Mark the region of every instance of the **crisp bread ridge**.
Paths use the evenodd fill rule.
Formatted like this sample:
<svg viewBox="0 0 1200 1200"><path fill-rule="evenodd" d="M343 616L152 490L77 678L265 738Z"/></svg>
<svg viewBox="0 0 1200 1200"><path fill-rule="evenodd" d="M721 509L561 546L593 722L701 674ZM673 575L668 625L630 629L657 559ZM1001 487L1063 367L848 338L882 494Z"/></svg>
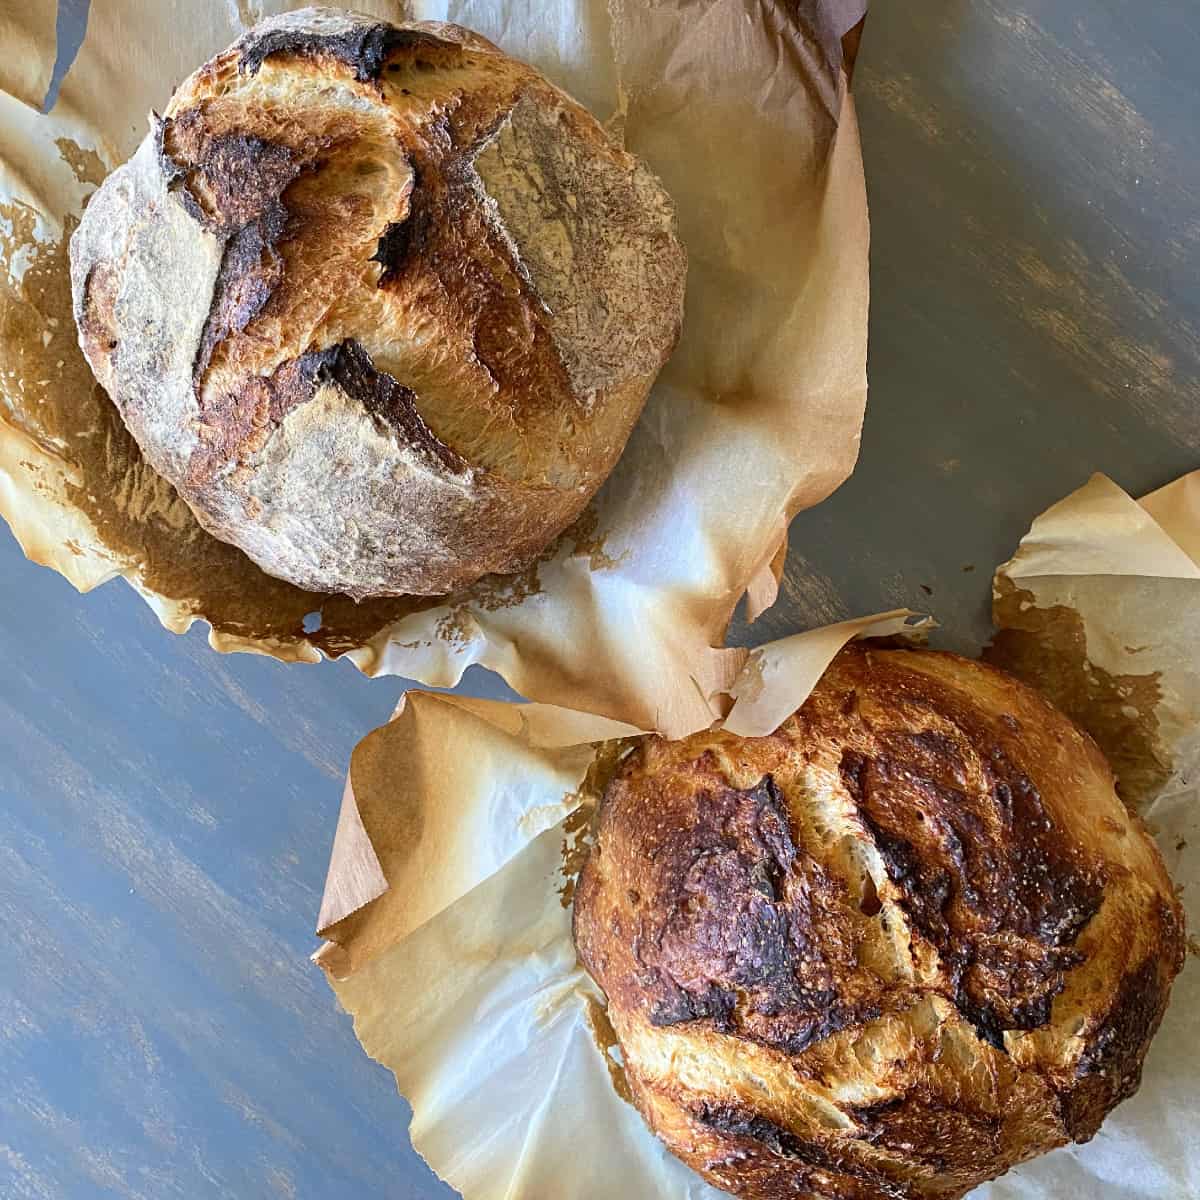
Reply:
<svg viewBox="0 0 1200 1200"><path fill-rule="evenodd" d="M679 336L686 265L669 198L644 166L613 143L588 113L535 72L466 29L433 23L400 27L336 10L305 9L266 21L184 81L138 152L94 194L70 246L75 313L84 352L150 464L173 484L211 533L240 547L265 570L307 588L354 596L446 593L490 572L512 572L530 563L581 511L618 459L653 381Z"/></svg>

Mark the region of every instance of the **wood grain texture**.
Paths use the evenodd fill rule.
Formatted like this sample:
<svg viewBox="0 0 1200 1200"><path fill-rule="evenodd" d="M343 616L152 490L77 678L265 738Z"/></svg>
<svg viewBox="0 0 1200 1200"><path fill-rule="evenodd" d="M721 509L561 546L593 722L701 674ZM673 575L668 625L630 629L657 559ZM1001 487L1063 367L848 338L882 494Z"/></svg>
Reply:
<svg viewBox="0 0 1200 1200"><path fill-rule="evenodd" d="M51 1200L100 1197L422 1198L450 1197L406 1145L406 1111L387 1074L366 1059L307 955L350 747L389 713L403 682L365 680L345 665L308 669L210 653L199 630L184 639L165 635L142 603L116 584L81 600L61 578L25 562L6 531L0 543L0 1196ZM873 217L871 397L859 470L831 500L796 519L780 603L737 639L756 642L824 621L903 604L932 609L944 624L940 644L974 652L987 634L988 577L1037 513L1100 469L1137 492L1196 466L1200 453L1200 75L1200 30L1188 0L1141 6L1129 0L944 0L924 5L876 4L855 75ZM469 675L468 690L504 692Z"/></svg>
<svg viewBox="0 0 1200 1200"><path fill-rule="evenodd" d="M804 626L903 604L934 612L944 627L933 643L973 653L989 635L990 571L1010 554L1033 516L1101 469L1136 494L1164 483L1200 463L1200 127L1193 118L1200 101L1200 28L1183 0L1145 6L1125 0L942 0L924 5L876 4L869 17L855 76L872 219L869 403L858 471L830 500L794 520L780 604L735 637L745 645Z"/></svg>
<svg viewBox="0 0 1200 1200"><path fill-rule="evenodd" d="M0 730L0 955L0 1195L7 1197L162 1197L437 1196L440 1186L403 1144L405 1114L389 1075L364 1057L321 976L307 961L346 758L362 731L385 719L402 683L371 684L347 666L295 671L261 658L215 656L200 636L166 637L148 609L118 584L81 599L59 577L26 564L5 534L0 592Z"/></svg>

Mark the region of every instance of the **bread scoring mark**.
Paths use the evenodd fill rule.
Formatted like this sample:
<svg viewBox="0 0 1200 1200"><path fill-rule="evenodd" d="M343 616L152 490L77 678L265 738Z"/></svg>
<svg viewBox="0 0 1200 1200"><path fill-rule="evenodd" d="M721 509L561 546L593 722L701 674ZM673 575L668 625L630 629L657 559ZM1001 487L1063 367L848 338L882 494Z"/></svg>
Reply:
<svg viewBox="0 0 1200 1200"><path fill-rule="evenodd" d="M981 1111L965 1095L949 1099L928 1088L873 1105L857 1107L849 1111L859 1127L859 1138L877 1148L902 1154L939 1173L964 1172L973 1175L982 1156L990 1159L1002 1152L1003 1116Z"/></svg>
<svg viewBox="0 0 1200 1200"><path fill-rule="evenodd" d="M459 48L426 31L403 29L381 22L376 24L346 23L338 31L325 33L303 28L270 28L249 34L239 43L240 51L238 66L239 72L255 75L268 57L276 55L288 55L306 58L331 58L351 68L358 82L371 82L379 78L389 57L398 51L425 49L440 52Z"/></svg>
<svg viewBox="0 0 1200 1200"><path fill-rule="evenodd" d="M594 164L564 150L560 130L573 116L543 93L532 88L523 90L471 155L473 184L490 221L510 251L514 266L538 303L540 313L573 388L587 406L605 390L638 373L657 370L663 360L662 342L645 337L648 306L667 313L681 290L686 256L661 253L671 239L675 213L644 168L632 160ZM620 212L650 209L654 222L600 224L587 218L596 209ZM638 286L627 285L632 275Z"/></svg>
<svg viewBox="0 0 1200 1200"><path fill-rule="evenodd" d="M733 1140L741 1152L707 1164L716 1174L725 1166L735 1167L735 1180L762 1173L765 1183L779 1170L774 1163L754 1161L761 1158L783 1158L803 1169L789 1173L786 1195L796 1195L796 1186L825 1190L829 1182L822 1172L832 1172L870 1188L870 1192L855 1192L885 1200L907 1200L920 1194L915 1188L865 1164L851 1153L841 1152L835 1142L824 1143L800 1136L758 1112L738 1105L703 1103L690 1113L699 1123Z"/></svg>
<svg viewBox="0 0 1200 1200"><path fill-rule="evenodd" d="M262 448L271 434L292 409L312 398L336 353L336 348L307 353L284 363L268 376L251 376L235 391L222 393L211 390L206 393L201 411L200 448L191 458L188 482L195 485L204 483L232 462L238 462Z"/></svg>
<svg viewBox="0 0 1200 1200"><path fill-rule="evenodd" d="M1063 989L1065 972L1083 960L1071 947L1102 902L1105 873L1075 848L1065 845L1032 780L1015 768L995 739L965 712L943 713L962 727L969 747L978 755L989 790L983 797L970 787L965 761L954 739L945 733L875 730L880 752L871 756L847 749L840 760L841 777L872 837L913 927L936 948L956 1005L984 1039L1003 1051L1005 1030L1037 1028L1049 1022L1052 1000Z"/></svg>
<svg viewBox="0 0 1200 1200"><path fill-rule="evenodd" d="M377 370L362 345L351 339L286 361L268 376L248 376L238 390L224 393L207 392L202 410L201 436L202 450L192 457L190 482L198 484L210 478L230 461L243 461L266 445L266 440L294 408L312 399L323 385L334 384L371 416L380 430L396 434L399 440L425 458L457 474L469 469L467 464L427 428L418 411L415 393L388 373Z"/></svg>
<svg viewBox="0 0 1200 1200"><path fill-rule="evenodd" d="M202 386L217 347L260 315L284 279L284 262L276 247L288 236L289 216L283 194L303 170L312 168L330 141L314 137L302 151L249 134L213 134L204 104L155 125L159 157L166 179L193 217L226 241L210 309L193 369L193 382L199 404L204 449L190 466L192 483L212 477L225 461L242 461L262 447L264 437L298 404L312 397L321 384L332 381L362 406L380 428L391 431L423 457L459 474L467 469L464 460L433 434L418 412L415 393L386 372L377 371L363 346L352 338L324 350L308 352L279 366L270 376L248 376L238 390L217 395ZM389 224L379 244L388 252L384 275L394 274L423 224L419 212L417 220Z"/></svg>
<svg viewBox="0 0 1200 1200"><path fill-rule="evenodd" d="M419 263L424 253L433 240L437 223L429 203L429 197L421 185L422 175L420 168L409 153L408 163L410 178L405 191L406 211L403 220L388 223L380 235L371 260L382 265L377 287L384 288L405 276L409 269Z"/></svg>
<svg viewBox="0 0 1200 1200"><path fill-rule="evenodd" d="M461 474L469 470L469 464L430 430L418 410L416 393L386 372L378 370L365 350L356 340L348 339L332 349L332 356L321 368L321 376L337 384L346 395L359 402L380 428L395 433L400 443L413 449L422 456L452 472Z"/></svg>
<svg viewBox="0 0 1200 1200"><path fill-rule="evenodd" d="M240 333L260 314L284 278L284 263L276 248L287 232L288 214L282 198L285 190L311 162L318 148L315 144L303 155L285 145L250 135L213 132L203 104L166 120L155 119L154 135L159 163L169 191L177 196L192 217L225 242L210 307L193 366L193 386L203 413L207 407L201 385L218 346L233 334Z"/></svg>
<svg viewBox="0 0 1200 1200"><path fill-rule="evenodd" d="M474 160L507 119L507 111L485 111L465 96L446 113L427 123L421 139L409 148L413 179L405 221L385 227L372 260L383 263L379 287L398 287L419 279L433 281L440 292L456 298L472 335L469 350L490 379L501 411L518 403L516 397L529 397L524 402L558 408L573 397L570 379L548 327L546 307L531 282L514 241L481 194ZM521 423L526 437L547 435L531 411Z"/></svg>
<svg viewBox="0 0 1200 1200"><path fill-rule="evenodd" d="M753 787L742 791L715 782L697 795L690 816L646 849L662 869L652 910L666 913L660 926L641 933L639 960L655 976L649 1018L657 1027L706 1018L720 1031L742 1034L796 1053L856 1022L874 1019L881 1011L874 988L857 968L855 932L837 915L848 903L844 885L794 844L784 799L770 774ZM824 923L834 927L834 936L814 936Z"/></svg>
<svg viewBox="0 0 1200 1200"><path fill-rule="evenodd" d="M199 409L201 446L188 465L188 482L196 486L212 478L230 463L239 463L261 448L287 412L313 395L325 357L309 352L280 365L269 376L248 376L239 388L229 392L202 386L217 348L259 316L284 278L284 262L276 247L287 233L288 217L282 194L307 164L291 147L249 134L214 133L206 106L200 105L165 120L155 119L154 133L159 163L169 191L177 196L191 216L225 242L210 305L192 368L192 385Z"/></svg>
<svg viewBox="0 0 1200 1200"><path fill-rule="evenodd" d="M479 114L461 97L452 114L439 114L426 123L421 147L413 146L407 212L404 221L389 223L381 234L373 260L383 265L378 285L382 287L422 268L440 279L445 287L453 282L444 269L459 238L439 236L439 224L446 218L456 223L455 234L462 233L457 227L475 206L470 165L479 149L493 134L505 114L496 115L482 134L473 125ZM506 268L520 275L519 255L508 240L509 260ZM426 145L434 150L422 152Z"/></svg>
<svg viewBox="0 0 1200 1200"><path fill-rule="evenodd" d="M1095 1135L1107 1112L1117 1103L1130 1097L1139 1089L1144 1058L1164 1014L1169 993L1169 977L1183 968L1183 930L1176 914L1163 904L1158 911L1163 943L1178 948L1173 962L1150 958L1125 973L1099 1028L1091 1033L1076 1066L1076 1084L1062 1096L1063 1119L1073 1140L1086 1141Z"/></svg>
<svg viewBox="0 0 1200 1200"><path fill-rule="evenodd" d="M192 216L212 232L225 237L252 222L262 220L281 237L286 216L281 199L283 191L316 156L317 145L300 154L293 147L245 133L214 133L210 126L206 106L202 104L165 120L155 117L154 132L158 157L169 190L176 194Z"/></svg>

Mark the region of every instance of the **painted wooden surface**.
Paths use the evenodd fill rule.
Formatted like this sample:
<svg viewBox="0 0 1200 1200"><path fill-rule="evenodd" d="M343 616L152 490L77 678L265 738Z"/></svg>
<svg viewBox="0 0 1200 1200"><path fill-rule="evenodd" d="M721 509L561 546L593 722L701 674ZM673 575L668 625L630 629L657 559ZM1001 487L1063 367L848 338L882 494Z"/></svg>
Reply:
<svg viewBox="0 0 1200 1200"><path fill-rule="evenodd" d="M199 633L173 639L121 584L80 599L60 578L27 563L3 531L0 561L0 1198L449 1197L407 1146L406 1110L385 1073L366 1060L307 955L347 756L355 740L390 712L403 683L365 680L345 665L290 669L255 657L217 658ZM781 604L740 640L762 640L827 620L902 603L933 610L943 623L942 644L975 650L987 634L988 573L1012 548L1034 514L1099 468L1137 492L1200 464L1200 25L1188 0L933 0L874 6L856 77L873 214L871 399L859 471L830 501L796 520ZM83 4L71 2L60 25L63 48L78 39Z"/></svg>
<svg viewBox="0 0 1200 1200"><path fill-rule="evenodd" d="M869 17L856 79L872 220L870 398L859 468L838 494L793 522L783 603L757 623L755 641L813 623L900 604L932 609L944 626L942 645L972 651L988 636L988 572L1009 555L1033 516L1100 469L1138 495L1200 464L1200 20L1188 0L931 0L918 4L877 3Z"/></svg>

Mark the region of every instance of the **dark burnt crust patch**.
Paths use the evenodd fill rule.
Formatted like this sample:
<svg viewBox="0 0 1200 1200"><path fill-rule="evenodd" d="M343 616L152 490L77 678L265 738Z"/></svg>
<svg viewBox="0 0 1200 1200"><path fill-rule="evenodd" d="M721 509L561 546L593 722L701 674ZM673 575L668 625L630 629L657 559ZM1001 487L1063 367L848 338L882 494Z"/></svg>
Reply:
<svg viewBox="0 0 1200 1200"><path fill-rule="evenodd" d="M1073 945L1102 903L1106 875L1098 863L1065 841L1029 777L1014 765L987 724L943 692L930 689L907 696L957 728L971 752L979 757L987 786L983 795L970 783L956 737L945 733L874 729L875 754L845 751L840 764L842 778L876 844L891 882L900 890L903 907L917 932L935 947L950 981L951 999L984 1040L1003 1051L1005 1031L1035 1029L1049 1022L1053 998L1063 989L1065 973L1083 960Z"/></svg>
<svg viewBox="0 0 1200 1200"><path fill-rule="evenodd" d="M322 368L323 377L332 380L351 398L358 401L382 429L395 433L402 444L414 449L427 460L452 472L461 473L469 469L468 464L452 449L434 435L422 418L417 407L415 392L402 384L388 373L377 369L366 351L357 341L350 339L333 348L332 357Z"/></svg>
<svg viewBox="0 0 1200 1200"><path fill-rule="evenodd" d="M382 267L379 279L379 286L384 286L400 276L404 265L411 257L420 240L420 227L414 219L415 213L410 209L409 217L402 221L389 223L379 238L375 255L371 255L371 261L380 263ZM416 190L414 181L414 195Z"/></svg>
<svg viewBox="0 0 1200 1200"><path fill-rule="evenodd" d="M402 221L389 223L380 235L375 253L370 260L380 263L382 268L377 286L383 288L405 277L410 271L419 269L426 255L434 249L437 239L438 220L433 198L439 188L427 189L422 182L435 168L422 155L407 151L411 179L408 189L406 214ZM438 119L438 131L434 136L447 138L445 117Z"/></svg>
<svg viewBox="0 0 1200 1200"><path fill-rule="evenodd" d="M1152 957L1125 973L1107 1015L1097 1030L1092 1032L1076 1065L1076 1079L1071 1089L1062 1094L1063 1120L1073 1141L1084 1142L1094 1136L1108 1111L1116 1104L1132 1096L1139 1088L1145 1055L1165 1013L1169 988L1164 976L1182 968L1182 934L1174 914L1164 906L1159 915L1164 942L1181 948L1173 964Z"/></svg>
<svg viewBox="0 0 1200 1200"><path fill-rule="evenodd" d="M251 34L241 42L238 66L240 72L252 75L258 72L267 58L279 54L308 58L329 57L350 67L359 82L372 82L380 77L390 56L399 51L424 49L440 52L458 47L426 31L399 28L386 22L374 24L359 24L339 32L324 33L291 28L271 29Z"/></svg>
<svg viewBox="0 0 1200 1200"><path fill-rule="evenodd" d="M284 261L274 248L282 235L285 216L281 206L237 231L226 242L215 282L211 306L203 329L192 372L193 382L197 392L217 346L233 334L242 332L253 319L260 314L282 281Z"/></svg>
<svg viewBox="0 0 1200 1200"><path fill-rule="evenodd" d="M1003 1115L980 1111L963 1095L952 1100L930 1088L909 1090L906 1095L879 1104L851 1109L849 1113L859 1127L858 1138L880 1149L900 1154L940 1174L976 1171L981 1158L991 1159L1001 1154Z"/></svg>
<svg viewBox="0 0 1200 1200"><path fill-rule="evenodd" d="M209 394L200 425L201 448L192 456L189 471L190 482L197 484L205 481L231 461L236 462L260 448L292 409L312 398L337 352L337 347L326 350L310 352L281 364L271 375L250 377L241 388L231 393Z"/></svg>
<svg viewBox="0 0 1200 1200"><path fill-rule="evenodd" d="M851 1025L879 1016L879 981L859 968L845 885L794 845L785 802L770 774L745 791L723 784L714 773L711 784L697 794L692 811L646 850L655 863L656 884L647 911L663 915L650 926L644 918L635 949L638 959L654 983L648 990L650 1023L661 1026L708 1018L718 1030L747 1037L794 1053Z"/></svg>
<svg viewBox="0 0 1200 1200"><path fill-rule="evenodd" d="M155 135L159 161L167 186L193 218L225 242L214 286L214 293L193 366L193 384L199 401L203 379L218 346L232 334L239 333L263 310L283 280L283 261L276 248L288 233L289 216L283 198L286 188L311 164L319 148L315 145L302 157L290 147L254 136L212 132L204 106L184 111L171 119L156 121ZM210 425L215 415L202 403L201 419Z"/></svg>
<svg viewBox="0 0 1200 1200"><path fill-rule="evenodd" d="M284 190L316 156L317 146L300 155L290 146L247 134L215 133L210 129L204 104L155 123L155 137L160 167L169 190L176 194L190 215L213 233L227 237L247 224L264 219L281 230L285 214L281 200Z"/></svg>
<svg viewBox="0 0 1200 1200"><path fill-rule="evenodd" d="M322 385L333 383L368 412L382 432L390 432L431 463L458 474L469 469L466 462L432 433L418 412L415 393L386 372L378 370L363 347L352 339L330 347L308 352L280 365L269 377L249 376L241 388L226 394L209 394L203 412L201 431L202 450L192 457L191 482L200 484L229 461L242 461L260 449L292 410L313 398Z"/></svg>
<svg viewBox="0 0 1200 1200"><path fill-rule="evenodd" d="M835 1145L802 1138L761 1114L740 1106L727 1104L702 1104L691 1113L697 1122L729 1139L736 1148L736 1166L739 1174L750 1173L763 1177L778 1176L779 1195L796 1196L796 1185L820 1190L818 1194L846 1195L845 1180L859 1186L856 1195L877 1197L881 1200L906 1200L920 1194L907 1184L865 1164L852 1154L841 1152ZM842 1184L834 1194L827 1191L826 1181L818 1172L829 1172L842 1177ZM722 1163L711 1163L710 1168L719 1168Z"/></svg>

